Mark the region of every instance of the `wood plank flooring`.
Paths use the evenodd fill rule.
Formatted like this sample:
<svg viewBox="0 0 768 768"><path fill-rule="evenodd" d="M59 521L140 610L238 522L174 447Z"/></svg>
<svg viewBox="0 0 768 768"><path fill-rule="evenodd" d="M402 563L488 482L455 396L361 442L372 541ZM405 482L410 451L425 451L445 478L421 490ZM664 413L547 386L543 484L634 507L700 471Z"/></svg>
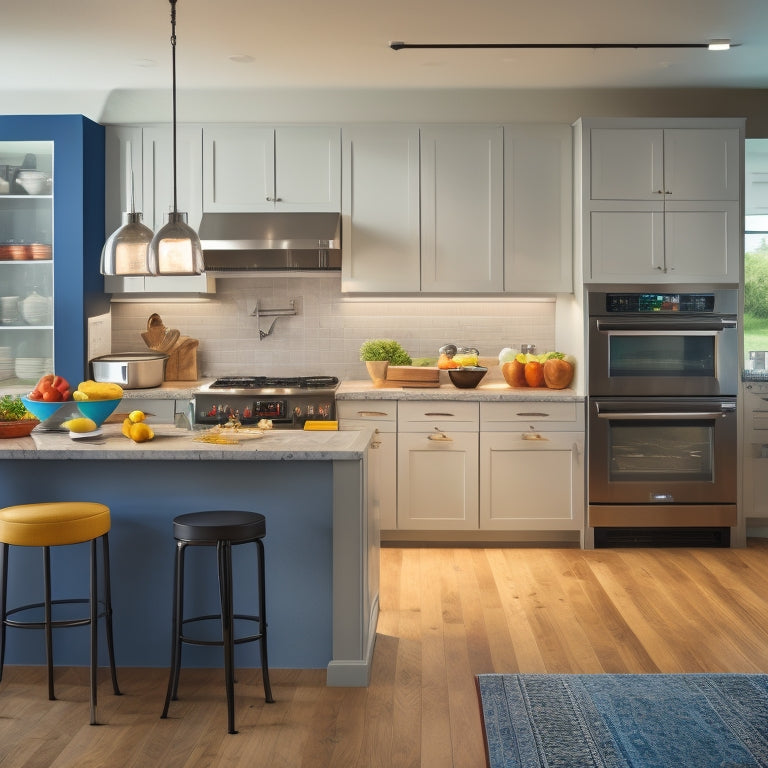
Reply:
<svg viewBox="0 0 768 768"><path fill-rule="evenodd" d="M88 726L87 669L69 668L57 671L57 701L48 702L43 668L7 667L0 688L0 767L5 768L164 767L337 768L483 768L484 754L474 675L484 672L768 672L768 540L754 539L746 549L599 550L504 548L389 548L382 550L380 619L371 686L366 689L325 688L323 670L272 670L275 704L265 705L258 671L242 670L237 686L237 735L227 735L222 670L182 670L179 701L172 704L169 720L160 720L167 678L165 669L119 669L123 697L113 697L105 670L100 681L99 727Z"/></svg>

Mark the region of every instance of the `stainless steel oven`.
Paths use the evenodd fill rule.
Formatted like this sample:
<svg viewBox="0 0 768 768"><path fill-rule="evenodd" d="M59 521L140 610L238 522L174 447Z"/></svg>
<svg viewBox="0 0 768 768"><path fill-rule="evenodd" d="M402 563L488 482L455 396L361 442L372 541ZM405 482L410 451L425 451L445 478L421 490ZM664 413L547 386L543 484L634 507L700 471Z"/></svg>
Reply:
<svg viewBox="0 0 768 768"><path fill-rule="evenodd" d="M605 396L689 396L736 395L739 375L737 324L738 295L736 290L727 289L701 293L628 293L590 293L589 298L589 394Z"/></svg>
<svg viewBox="0 0 768 768"><path fill-rule="evenodd" d="M274 427L280 429L302 429L307 420L336 420L335 392L339 384L339 378L328 376L287 377L242 376L229 376L218 379L196 390L192 398L193 424L208 425L224 424L233 418L246 425L256 424L262 419L269 419Z"/></svg>
<svg viewBox="0 0 768 768"><path fill-rule="evenodd" d="M677 294L665 289L658 292L602 292L589 294L588 447L588 520L596 546L675 545L729 546L731 527L737 523L737 396L739 372L737 330L737 290L723 290Z"/></svg>

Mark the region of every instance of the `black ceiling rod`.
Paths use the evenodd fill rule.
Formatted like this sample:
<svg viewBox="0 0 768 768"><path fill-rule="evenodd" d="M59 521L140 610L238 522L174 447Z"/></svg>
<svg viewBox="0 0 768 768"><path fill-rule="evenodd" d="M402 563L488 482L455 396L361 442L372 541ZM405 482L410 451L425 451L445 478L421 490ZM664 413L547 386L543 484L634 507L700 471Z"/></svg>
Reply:
<svg viewBox="0 0 768 768"><path fill-rule="evenodd" d="M395 51L406 49L610 49L666 49L709 48L710 43L573 43L407 43L400 41L391 41L388 46ZM739 44L731 43L729 47L738 47Z"/></svg>

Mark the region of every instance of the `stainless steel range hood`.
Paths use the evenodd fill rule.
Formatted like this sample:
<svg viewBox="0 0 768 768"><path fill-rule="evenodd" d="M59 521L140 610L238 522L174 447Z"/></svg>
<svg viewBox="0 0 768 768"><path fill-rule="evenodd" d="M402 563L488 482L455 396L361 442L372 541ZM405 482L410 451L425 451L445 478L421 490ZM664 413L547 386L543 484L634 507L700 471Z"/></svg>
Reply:
<svg viewBox="0 0 768 768"><path fill-rule="evenodd" d="M265 212L261 213L207 213L203 215L199 229L206 272L216 277L235 277L254 272L307 270L338 271L341 267L340 215L336 213L299 212L287 213Z"/></svg>

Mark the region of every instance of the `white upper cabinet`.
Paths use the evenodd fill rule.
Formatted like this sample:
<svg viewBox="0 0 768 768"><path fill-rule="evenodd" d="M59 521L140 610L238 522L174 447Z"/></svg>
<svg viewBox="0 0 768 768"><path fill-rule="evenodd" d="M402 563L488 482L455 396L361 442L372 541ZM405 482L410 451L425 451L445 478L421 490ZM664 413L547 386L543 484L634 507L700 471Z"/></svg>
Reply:
<svg viewBox="0 0 768 768"><path fill-rule="evenodd" d="M475 293L500 292L503 285L503 235L504 198L503 131L501 126L468 125L427 126L421 129L421 292L451 293L452 292Z"/></svg>
<svg viewBox="0 0 768 768"><path fill-rule="evenodd" d="M342 130L343 172L342 195L342 292L411 293L420 291L419 152L419 129L412 126L347 126Z"/></svg>
<svg viewBox="0 0 768 768"><path fill-rule="evenodd" d="M742 233L741 198L743 160L744 120L720 119L639 120L579 120L576 131L579 148L579 175L581 245L585 282L616 283L738 283L740 274Z"/></svg>
<svg viewBox="0 0 768 768"><path fill-rule="evenodd" d="M592 128L591 133L591 200L740 200L740 145L738 129L696 128L652 129L606 129Z"/></svg>
<svg viewBox="0 0 768 768"><path fill-rule="evenodd" d="M504 291L509 292L571 292L573 288L573 260L572 221L573 215L572 152L572 131L568 125L521 125L504 127Z"/></svg>
<svg viewBox="0 0 768 768"><path fill-rule="evenodd" d="M143 128L143 185L144 223L156 232L167 223L167 214L173 210L173 135L171 126ZM187 212L187 222L195 231L199 228L202 215L202 128L198 125L179 125L177 129L177 151L177 211Z"/></svg>
<svg viewBox="0 0 768 768"><path fill-rule="evenodd" d="M325 126L284 126L279 127L210 125L205 127L203 134L203 168L204 178L203 207L206 212L243 212L280 211L339 212L341 203L341 144L339 127Z"/></svg>

